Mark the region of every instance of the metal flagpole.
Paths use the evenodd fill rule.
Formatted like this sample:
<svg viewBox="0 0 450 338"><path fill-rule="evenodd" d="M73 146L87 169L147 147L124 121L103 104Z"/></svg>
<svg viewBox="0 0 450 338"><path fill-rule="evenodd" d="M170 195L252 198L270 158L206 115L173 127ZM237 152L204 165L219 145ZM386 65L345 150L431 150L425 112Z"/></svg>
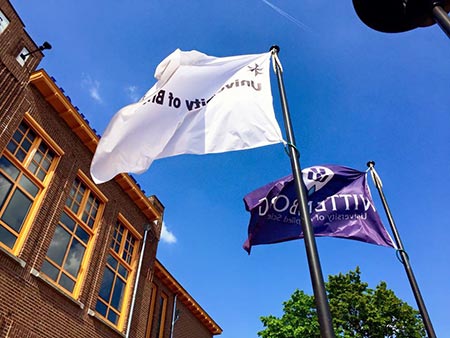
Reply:
<svg viewBox="0 0 450 338"><path fill-rule="evenodd" d="M393 218L382 189L382 183L380 178L376 172L374 167L376 162L370 160L367 164L371 172L371 176L378 191L395 239L397 247L397 251L400 255L401 259L400 260L404 267L417 303L423 322L429 338L436 338L435 332L427 311L424 301L422 297L416 280L409 261L409 258L404 248L397 229Z"/></svg>
<svg viewBox="0 0 450 338"><path fill-rule="evenodd" d="M444 6L446 2L447 1L437 0L429 0L430 2L432 15L434 19L438 24L444 33L446 33L447 37L450 38L450 19L448 16L446 11L444 10L442 6Z"/></svg>
<svg viewBox="0 0 450 338"><path fill-rule="evenodd" d="M301 172L299 160L300 154L295 145L295 141L283 83L282 68L277 56L280 49L277 45L270 48L274 61L274 67L277 77L287 138L292 169L295 180L297 195L298 195L300 216L308 262L310 273L319 320L321 337L324 338L334 338L335 336L332 325L331 315L325 289L325 287L316 244L308 208L307 195Z"/></svg>
<svg viewBox="0 0 450 338"><path fill-rule="evenodd" d="M438 5L434 5L432 9L432 11L433 17L440 27L449 38L450 38L450 19L447 14L447 13L442 7Z"/></svg>

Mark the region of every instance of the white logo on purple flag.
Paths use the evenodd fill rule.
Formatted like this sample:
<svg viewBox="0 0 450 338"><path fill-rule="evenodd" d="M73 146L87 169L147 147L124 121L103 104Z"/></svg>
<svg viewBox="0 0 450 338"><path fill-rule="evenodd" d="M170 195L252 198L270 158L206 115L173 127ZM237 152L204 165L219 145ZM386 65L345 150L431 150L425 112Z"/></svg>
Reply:
<svg viewBox="0 0 450 338"><path fill-rule="evenodd" d="M323 187L331 180L334 174L333 171L326 167L318 166L314 166L303 170L303 177L304 183L308 192L308 195L310 195L321 189Z"/></svg>

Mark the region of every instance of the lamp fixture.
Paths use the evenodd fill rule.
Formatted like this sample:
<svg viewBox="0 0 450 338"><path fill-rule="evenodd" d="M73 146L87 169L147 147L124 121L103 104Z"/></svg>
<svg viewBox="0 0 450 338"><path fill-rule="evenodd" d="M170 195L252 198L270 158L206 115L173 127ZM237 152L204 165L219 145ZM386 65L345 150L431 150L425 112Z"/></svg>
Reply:
<svg viewBox="0 0 450 338"><path fill-rule="evenodd" d="M20 55L23 60L25 60L25 57L30 55L34 53L39 51L48 50L52 48L51 44L49 42L45 41L42 45L38 47L38 49L31 51L25 54L23 54L21 53Z"/></svg>

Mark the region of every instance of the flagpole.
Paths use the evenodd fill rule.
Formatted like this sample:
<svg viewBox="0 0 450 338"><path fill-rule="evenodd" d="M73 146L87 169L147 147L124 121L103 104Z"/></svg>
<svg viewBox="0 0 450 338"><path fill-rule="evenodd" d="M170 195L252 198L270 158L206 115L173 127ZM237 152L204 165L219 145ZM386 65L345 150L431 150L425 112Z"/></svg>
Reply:
<svg viewBox="0 0 450 338"><path fill-rule="evenodd" d="M295 140L284 88L282 73L282 69L277 56L280 49L278 46L273 46L269 49L274 57L274 67L277 78L282 107L288 145L290 147L289 152L293 174L295 180L297 195L298 195L300 216L308 262L313 289L320 328L321 338L334 338L335 336L332 325L332 320L326 293L324 281L313 230L311 223L310 214L308 208L307 195L301 172L300 162L299 160L300 154L295 144Z"/></svg>
<svg viewBox="0 0 450 338"><path fill-rule="evenodd" d="M381 180L375 170L375 161L368 161L367 165L371 171L373 181L378 191L385 211L395 239L397 247L397 252L400 254L401 260L400 260L404 267L408 278L417 304L426 330L429 338L436 338L436 335L419 288L412 269L409 260L409 258L404 248L392 215L383 191Z"/></svg>
<svg viewBox="0 0 450 338"><path fill-rule="evenodd" d="M450 19L448 16L447 12L443 9L441 4L440 1L431 1L432 9L432 14L434 19L438 24L444 33L450 38Z"/></svg>

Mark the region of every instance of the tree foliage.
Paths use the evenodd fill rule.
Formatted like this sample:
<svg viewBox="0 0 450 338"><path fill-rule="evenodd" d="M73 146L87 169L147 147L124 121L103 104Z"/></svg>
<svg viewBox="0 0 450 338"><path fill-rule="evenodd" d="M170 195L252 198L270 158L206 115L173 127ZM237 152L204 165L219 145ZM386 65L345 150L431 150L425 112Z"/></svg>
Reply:
<svg viewBox="0 0 450 338"><path fill-rule="evenodd" d="M386 282L380 282L375 289L369 288L367 283L361 281L359 268L346 274L330 275L325 284L336 337L353 338L420 338L426 336L419 312L395 296L394 292L387 288ZM320 333L314 297L306 294L302 291L296 290L288 301L283 303L283 315L279 318L271 315L260 318L265 328L263 331L258 332L258 336L265 338L320 338Z"/></svg>

